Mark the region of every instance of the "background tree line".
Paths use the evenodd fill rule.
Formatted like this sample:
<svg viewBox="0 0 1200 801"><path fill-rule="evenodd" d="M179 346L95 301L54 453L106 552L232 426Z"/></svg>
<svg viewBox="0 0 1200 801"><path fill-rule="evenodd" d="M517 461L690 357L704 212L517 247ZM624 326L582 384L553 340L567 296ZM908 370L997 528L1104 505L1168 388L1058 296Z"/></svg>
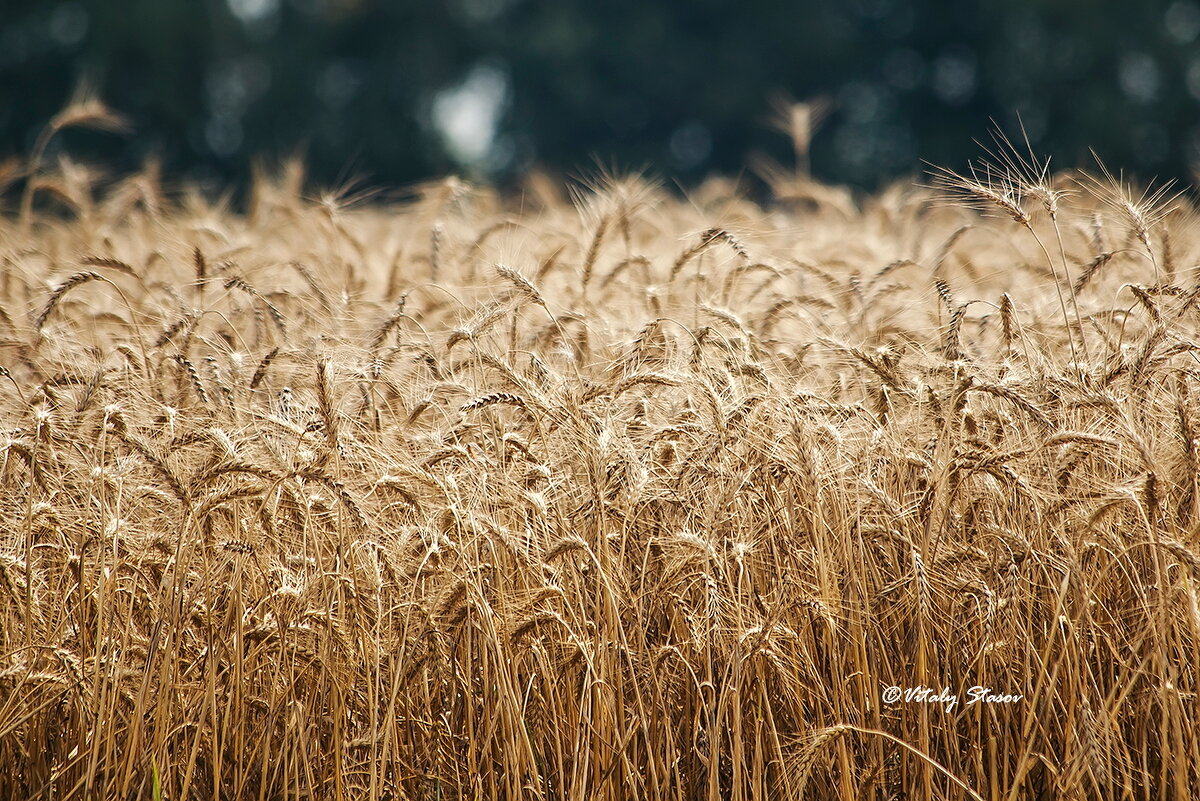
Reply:
<svg viewBox="0 0 1200 801"><path fill-rule="evenodd" d="M1150 176L1187 178L1200 150L1200 3L1045 0L1005 3L965 0L846 0L842 2L579 0L446 0L439 2L364 0L7 0L0 8L0 157L27 154L41 128L62 105L81 76L89 76L112 107L129 116L137 134L122 139L72 132L55 145L89 153L111 169L130 169L155 154L174 175L225 181L245 178L253 157L303 152L313 178L330 184L360 173L372 184L404 183L452 170L503 181L532 165L577 172L599 161L625 169L643 167L686 184L712 171L738 173L754 152L790 161L790 143L767 126L772 97L825 98L832 112L813 143L812 170L818 178L868 187L921 169L921 159L960 167L993 119L1013 131L1018 114L1036 148L1062 166L1089 165L1091 147L1108 162Z"/></svg>

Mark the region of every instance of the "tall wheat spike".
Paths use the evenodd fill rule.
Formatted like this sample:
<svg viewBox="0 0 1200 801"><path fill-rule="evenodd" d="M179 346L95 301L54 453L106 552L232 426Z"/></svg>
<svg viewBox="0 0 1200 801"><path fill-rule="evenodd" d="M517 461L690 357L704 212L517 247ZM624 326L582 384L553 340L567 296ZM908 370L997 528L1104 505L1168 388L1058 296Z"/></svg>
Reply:
<svg viewBox="0 0 1200 801"><path fill-rule="evenodd" d="M1197 248L1190 198L1134 191L1130 182L1053 177L1019 140L970 171L942 175L952 192L904 185L859 199L800 174L773 177L780 196L753 202L712 181L691 203L640 179L604 178L570 201L543 188L540 205L453 180L418 188L410 203L350 202L344 191L313 201L295 165L277 178L260 172L246 216L197 192L161 193L156 173L87 187L79 216L43 214L37 203L0 217L0 757L0 798L622 799L1200 798L1196 655L1200 649L1196 354L1200 325L1188 265ZM885 689L937 685L961 695L955 710L885 695ZM1021 699L966 703L973 685ZM815 121L788 118L789 137L812 136Z"/></svg>

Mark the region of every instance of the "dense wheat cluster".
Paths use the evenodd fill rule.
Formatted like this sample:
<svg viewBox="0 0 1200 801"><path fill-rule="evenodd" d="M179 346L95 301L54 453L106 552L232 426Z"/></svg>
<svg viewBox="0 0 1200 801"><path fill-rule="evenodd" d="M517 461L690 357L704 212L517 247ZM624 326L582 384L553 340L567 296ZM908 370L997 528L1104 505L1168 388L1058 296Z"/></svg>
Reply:
<svg viewBox="0 0 1200 801"><path fill-rule="evenodd" d="M626 799L1185 798L1200 795L1198 537L1200 242L1188 201L1134 192L1123 180L1055 177L1011 157L928 189L904 184L867 199L803 180L776 178L771 199L755 204L717 180L681 200L639 178L604 179L568 198L543 180L508 198L447 179L391 204L303 194L296 169L258 180L243 214L194 192L164 192L153 170L100 188L71 162L44 171L0 222L0 790L3 798L343 799ZM961 694L959 705L882 701L884 688L925 686ZM1013 704L965 703L975 685L1024 697Z"/></svg>

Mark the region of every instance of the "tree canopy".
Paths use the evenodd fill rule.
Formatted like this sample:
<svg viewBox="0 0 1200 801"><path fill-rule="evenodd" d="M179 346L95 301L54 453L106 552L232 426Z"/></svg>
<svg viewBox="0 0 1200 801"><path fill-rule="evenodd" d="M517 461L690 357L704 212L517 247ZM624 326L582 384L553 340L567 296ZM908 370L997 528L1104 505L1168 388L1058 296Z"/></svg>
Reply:
<svg viewBox="0 0 1200 801"><path fill-rule="evenodd" d="M812 172L819 178L869 187L921 169L921 159L957 166L971 154L992 120L1012 131L1020 121L1034 146L1060 166L1090 165L1092 147L1103 159L1149 177L1185 177L1200 148L1200 4L1193 0L1144 2L1061 0L997 3L950 0L849 0L839 3L708 0L651 3L644 0L449 0L442 2L367 0L8 0L0 24L0 156L25 154L82 77L92 81L112 107L129 116L137 135L118 140L88 139L87 146L115 168L133 167L152 154L182 175L233 180L246 176L253 158L302 152L315 179L332 183L356 173L379 185L407 182L452 170L500 180L534 165L572 171L600 161L626 170L643 167L686 183L713 171L737 173L755 152L790 160L790 144L767 125L774 97L824 98L832 112L812 144Z"/></svg>

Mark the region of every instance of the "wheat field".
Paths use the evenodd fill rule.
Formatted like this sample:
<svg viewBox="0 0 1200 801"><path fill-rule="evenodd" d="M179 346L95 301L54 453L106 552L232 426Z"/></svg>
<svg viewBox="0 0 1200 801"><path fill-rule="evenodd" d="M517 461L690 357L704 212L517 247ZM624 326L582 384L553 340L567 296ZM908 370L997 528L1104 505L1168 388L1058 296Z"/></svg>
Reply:
<svg viewBox="0 0 1200 801"><path fill-rule="evenodd" d="M1182 799L1200 796L1198 530L1200 247L1192 202L1106 175L1050 174L1045 165L1003 147L967 174L945 171L865 197L776 171L761 200L715 178L681 198L641 177L601 175L569 194L539 175L510 195L446 178L393 199L344 192L309 195L299 165L259 174L244 209L163 180L155 170L108 181L71 160L35 165L18 204L0 219L0 798L80 799L770 799ZM885 700L886 689L924 686L961 695L958 705ZM1021 697L1012 703L966 703L974 686Z"/></svg>

